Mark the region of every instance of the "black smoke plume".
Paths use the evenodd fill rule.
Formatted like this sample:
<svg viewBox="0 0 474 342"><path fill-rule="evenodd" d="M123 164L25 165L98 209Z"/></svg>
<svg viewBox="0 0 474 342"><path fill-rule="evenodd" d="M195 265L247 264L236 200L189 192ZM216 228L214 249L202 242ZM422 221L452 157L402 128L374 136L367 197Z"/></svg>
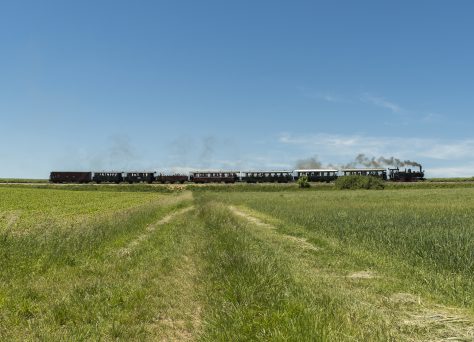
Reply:
<svg viewBox="0 0 474 342"><path fill-rule="evenodd" d="M211 165L215 150L215 146L217 145L217 141L215 137L211 136L207 136L202 139L202 148L201 152L199 156L199 160L201 167L207 168Z"/></svg>
<svg viewBox="0 0 474 342"><path fill-rule="evenodd" d="M349 168L359 166L378 168L381 167L401 167L412 166L419 167L422 165L415 161L407 160L403 160L396 158L392 156L392 157L387 158L383 156L377 157L368 157L364 154L360 154L355 157L354 161L353 161L343 166L346 168Z"/></svg>
<svg viewBox="0 0 474 342"><path fill-rule="evenodd" d="M302 159L298 160L296 163L296 169L319 169L323 168L323 166L321 162L319 161L317 157L310 157L312 158Z"/></svg>

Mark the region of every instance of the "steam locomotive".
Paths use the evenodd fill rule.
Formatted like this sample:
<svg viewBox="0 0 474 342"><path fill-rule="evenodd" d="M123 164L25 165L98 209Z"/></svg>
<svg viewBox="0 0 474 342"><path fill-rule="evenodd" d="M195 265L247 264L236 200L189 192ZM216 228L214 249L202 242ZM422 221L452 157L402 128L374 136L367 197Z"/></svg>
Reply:
<svg viewBox="0 0 474 342"><path fill-rule="evenodd" d="M419 165L419 171L415 170L409 169L400 170L399 168L390 168L389 171L389 178L391 181L404 182L410 182L415 181L424 180L424 172L421 165Z"/></svg>
<svg viewBox="0 0 474 342"><path fill-rule="evenodd" d="M303 169L291 171L195 171L188 174L165 174L152 171L128 172L75 172L55 171L51 172L49 181L52 183L117 183L127 183L131 184L136 183L183 183L187 182L198 183L234 183L238 182L249 183L287 183L296 181L301 177L306 176L310 182L330 182L336 180L341 173L343 176L354 175L371 176L394 182L414 182L424 180L424 172L420 164L419 170L392 168L387 169L381 168L358 168L337 170L335 169Z"/></svg>
<svg viewBox="0 0 474 342"><path fill-rule="evenodd" d="M421 165L419 165L419 170L406 169L402 170L399 168L389 168L387 175L387 170L384 168L354 169L342 169L341 171L344 176L349 175L357 175L372 176L395 182L409 182L420 181L424 180L424 172Z"/></svg>

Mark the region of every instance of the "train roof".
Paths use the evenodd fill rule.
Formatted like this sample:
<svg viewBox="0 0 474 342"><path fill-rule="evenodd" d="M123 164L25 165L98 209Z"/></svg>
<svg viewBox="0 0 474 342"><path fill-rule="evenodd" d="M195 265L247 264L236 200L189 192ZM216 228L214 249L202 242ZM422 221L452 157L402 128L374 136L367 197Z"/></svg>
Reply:
<svg viewBox="0 0 474 342"><path fill-rule="evenodd" d="M351 168L349 169L343 169L340 171L345 172L353 172L376 171L386 171L386 169L384 168Z"/></svg>
<svg viewBox="0 0 474 342"><path fill-rule="evenodd" d="M124 173L155 173L155 171L149 171L144 170L140 171L124 171ZM106 172L105 170L104 172Z"/></svg>
<svg viewBox="0 0 474 342"><path fill-rule="evenodd" d="M296 172L338 172L338 170L334 169L301 169L297 170L293 170Z"/></svg>
<svg viewBox="0 0 474 342"><path fill-rule="evenodd" d="M116 170L97 170L99 171L95 170L97 171L91 171L94 173L125 173L124 171Z"/></svg>
<svg viewBox="0 0 474 342"><path fill-rule="evenodd" d="M65 174L78 173L91 173L91 171L52 171L49 173L61 173Z"/></svg>
<svg viewBox="0 0 474 342"><path fill-rule="evenodd" d="M190 173L238 173L241 171L231 170L199 170L195 171L190 171Z"/></svg>
<svg viewBox="0 0 474 342"><path fill-rule="evenodd" d="M248 170L246 171L242 171L242 173L291 173L294 171L286 170Z"/></svg>

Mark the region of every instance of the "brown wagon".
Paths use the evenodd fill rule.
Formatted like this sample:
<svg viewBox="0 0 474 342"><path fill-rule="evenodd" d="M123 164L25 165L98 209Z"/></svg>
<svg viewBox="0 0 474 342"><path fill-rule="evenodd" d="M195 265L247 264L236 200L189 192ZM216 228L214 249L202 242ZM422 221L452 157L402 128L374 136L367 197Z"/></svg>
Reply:
<svg viewBox="0 0 474 342"><path fill-rule="evenodd" d="M183 174L174 174L168 175L164 174L160 174L155 177L155 181L158 182L165 184L163 183L179 183L183 184L184 182L188 181L188 176Z"/></svg>
<svg viewBox="0 0 474 342"><path fill-rule="evenodd" d="M54 171L50 173L50 177L49 181L53 183L88 183L92 181L92 172L76 172Z"/></svg>
<svg viewBox="0 0 474 342"><path fill-rule="evenodd" d="M190 173L190 181L196 183L234 183L239 180L239 171L196 171Z"/></svg>

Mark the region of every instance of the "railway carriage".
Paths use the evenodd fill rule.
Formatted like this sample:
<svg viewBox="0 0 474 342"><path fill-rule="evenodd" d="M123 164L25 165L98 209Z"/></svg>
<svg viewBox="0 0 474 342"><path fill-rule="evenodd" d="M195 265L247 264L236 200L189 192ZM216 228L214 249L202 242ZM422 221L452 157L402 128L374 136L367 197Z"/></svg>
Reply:
<svg viewBox="0 0 474 342"><path fill-rule="evenodd" d="M380 178L384 180L387 180L387 172L385 168L353 168L351 169L342 169L341 172L346 176L354 175L371 176Z"/></svg>
<svg viewBox="0 0 474 342"><path fill-rule="evenodd" d="M145 182L151 184L155 179L155 175L154 177L155 172L151 171L149 172L128 172L126 173L125 182L127 182L131 184L134 183L138 183Z"/></svg>
<svg viewBox="0 0 474 342"><path fill-rule="evenodd" d="M50 182L55 183L88 183L92 181L92 172L74 172L54 171L50 173Z"/></svg>
<svg viewBox="0 0 474 342"><path fill-rule="evenodd" d="M338 170L332 169L301 169L299 170L295 170L294 172L296 173L295 180L297 180L301 177L304 176L308 177L308 181L313 182L328 182L328 183L337 179L338 177Z"/></svg>
<svg viewBox="0 0 474 342"><path fill-rule="evenodd" d="M292 171L246 171L241 173L242 174L241 178L242 182L253 183L264 183L268 182L275 183L287 183L293 181Z"/></svg>
<svg viewBox="0 0 474 342"><path fill-rule="evenodd" d="M196 183L234 183L239 181L238 171L195 171L190 173L189 181Z"/></svg>
<svg viewBox="0 0 474 342"><path fill-rule="evenodd" d="M189 180L189 176L182 174L173 174L169 175L160 173L159 175L155 176L155 181L163 184L168 183L180 183L182 184Z"/></svg>
<svg viewBox="0 0 474 342"><path fill-rule="evenodd" d="M123 182L123 173L121 172L94 172L94 176L93 176L92 180L98 184L103 183L115 183L117 184Z"/></svg>

